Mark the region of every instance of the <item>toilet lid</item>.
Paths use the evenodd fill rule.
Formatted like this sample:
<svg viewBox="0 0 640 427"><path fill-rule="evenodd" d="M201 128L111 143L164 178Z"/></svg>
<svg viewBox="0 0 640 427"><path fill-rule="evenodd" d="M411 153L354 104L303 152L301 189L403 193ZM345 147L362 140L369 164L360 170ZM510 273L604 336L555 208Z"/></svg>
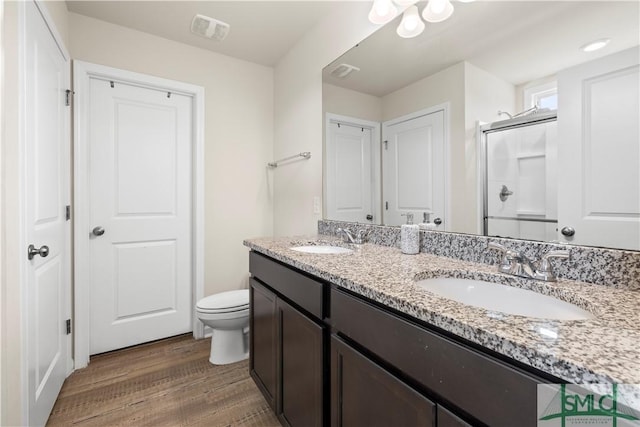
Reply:
<svg viewBox="0 0 640 427"><path fill-rule="evenodd" d="M249 289L244 289L242 290L228 291L219 293L203 298L197 302L197 309L209 311L225 311L225 312L242 310L248 308L249 304Z"/></svg>

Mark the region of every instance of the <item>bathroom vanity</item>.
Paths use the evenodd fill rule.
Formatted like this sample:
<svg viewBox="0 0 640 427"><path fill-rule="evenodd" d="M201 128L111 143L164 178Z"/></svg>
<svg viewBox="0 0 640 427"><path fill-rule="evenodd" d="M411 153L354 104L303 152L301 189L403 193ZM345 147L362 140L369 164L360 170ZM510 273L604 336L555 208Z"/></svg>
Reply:
<svg viewBox="0 0 640 427"><path fill-rule="evenodd" d="M250 369L251 375L284 426L384 426L397 425L452 426L479 425L502 426L536 426L538 419L537 397L538 383L640 383L640 364L635 343L640 342L637 290L619 289L562 279L552 284L528 282L496 273L496 266L425 254L402 255L397 248L371 244L346 245L326 235L308 239L276 238L252 239L244 242L250 247L251 297L251 348ZM537 292L549 294L583 307L596 317L582 321L561 321L514 316L472 307L428 293L415 284L417 279L432 276L461 276L493 277L517 287L534 286ZM350 254L302 253L290 249L299 244L327 244L352 248Z"/></svg>

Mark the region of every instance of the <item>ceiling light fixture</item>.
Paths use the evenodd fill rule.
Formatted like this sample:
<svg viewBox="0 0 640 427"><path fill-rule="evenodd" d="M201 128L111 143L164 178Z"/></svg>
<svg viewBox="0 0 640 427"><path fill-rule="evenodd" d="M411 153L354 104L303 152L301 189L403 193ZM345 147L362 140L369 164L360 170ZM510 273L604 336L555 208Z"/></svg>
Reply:
<svg viewBox="0 0 640 427"><path fill-rule="evenodd" d="M401 37L406 38L410 38L415 37L422 33L425 28L425 24L420 17L417 6L414 5L410 6L404 11L402 20L397 29L397 34Z"/></svg>
<svg viewBox="0 0 640 427"><path fill-rule="evenodd" d="M609 44L610 40L609 38L604 38L606 39L601 39L593 41L582 46L579 48L585 52L592 52L603 48L607 45Z"/></svg>
<svg viewBox="0 0 640 427"><path fill-rule="evenodd" d="M425 28L425 24L420 18L416 4L418 0L374 0L374 2L368 16L370 21L375 24L385 24L391 21L397 16L398 12L397 6L404 8L403 17L401 22L397 28L397 33L400 37L407 38L415 37L422 33ZM425 21L433 23L439 23L449 18L454 13L454 8L450 0L429 0L421 15ZM476 0L457 0L464 3L468 3Z"/></svg>
<svg viewBox="0 0 640 427"><path fill-rule="evenodd" d="M385 24L389 22L397 16L398 11L396 7L391 0L374 0L374 2L370 12L368 16L370 21L375 24Z"/></svg>

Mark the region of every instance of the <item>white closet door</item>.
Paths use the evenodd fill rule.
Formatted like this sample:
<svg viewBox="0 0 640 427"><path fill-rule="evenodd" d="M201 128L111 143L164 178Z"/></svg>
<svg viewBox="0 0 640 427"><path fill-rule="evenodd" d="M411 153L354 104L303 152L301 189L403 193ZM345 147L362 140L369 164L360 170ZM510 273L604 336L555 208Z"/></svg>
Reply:
<svg viewBox="0 0 640 427"><path fill-rule="evenodd" d="M192 174L191 170L192 112L192 99L187 96L115 82L92 78L90 84L89 141L90 159L89 172L91 229L90 234L91 282L90 286L91 306L90 353L95 354L187 332L192 330L191 215Z"/></svg>
<svg viewBox="0 0 640 427"><path fill-rule="evenodd" d="M327 217L333 220L356 222L379 222L375 202L376 198L374 193L376 186L374 181L376 177L374 162L375 162L373 133L371 129L363 126L357 126L342 122L330 121L327 125L325 166L326 164L326 207Z"/></svg>
<svg viewBox="0 0 640 427"><path fill-rule="evenodd" d="M445 215L444 112L440 111L399 122L383 122L383 207L384 225L400 225L407 221L401 214L414 213L414 223L421 222L425 212L430 214L432 221L438 218L444 221ZM441 229L445 229L446 225L440 225Z"/></svg>
<svg viewBox="0 0 640 427"><path fill-rule="evenodd" d="M69 200L70 178L69 159L70 155L69 124L70 108L65 105L65 90L69 88L69 64L58 46L37 6L32 1L24 2L25 24L24 102L25 178L24 196L25 202L25 245L19 259L26 264L26 298L27 324L21 334L27 341L29 416L28 425L39 426L45 424L63 383L70 365L70 335L67 335L65 322L69 315L70 287L70 222L66 221L65 206ZM30 244L41 251L28 260L26 246Z"/></svg>
<svg viewBox="0 0 640 427"><path fill-rule="evenodd" d="M640 246L640 139L639 116L640 71L638 49L634 48L629 50L580 65L560 73L558 77L559 108L558 113L558 155L559 171L558 204L559 236L561 240L578 244L603 246L639 250ZM572 237L562 233L563 228L567 232L569 227L576 231Z"/></svg>

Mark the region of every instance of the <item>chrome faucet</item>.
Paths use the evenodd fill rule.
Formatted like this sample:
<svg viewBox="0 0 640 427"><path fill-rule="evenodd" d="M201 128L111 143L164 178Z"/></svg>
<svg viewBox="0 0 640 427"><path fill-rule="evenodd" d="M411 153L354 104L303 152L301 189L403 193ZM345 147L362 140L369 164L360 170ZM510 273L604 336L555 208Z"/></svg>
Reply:
<svg viewBox="0 0 640 427"><path fill-rule="evenodd" d="M344 234L344 243L362 244L366 242L366 239L370 231L366 229L360 229L354 234L347 229L339 228L335 231L339 234L337 235Z"/></svg>
<svg viewBox="0 0 640 427"><path fill-rule="evenodd" d="M344 242L347 243L356 243L354 237L350 231L347 229L339 228L335 231L337 231L339 237L342 234L344 234Z"/></svg>
<svg viewBox="0 0 640 427"><path fill-rule="evenodd" d="M552 250L543 255L538 262L533 262L522 253L509 249L499 243L489 242L487 248L501 251L503 255L501 262L498 268L500 272L526 278L551 282L558 280L549 261L550 258L569 258L570 254L568 250Z"/></svg>

